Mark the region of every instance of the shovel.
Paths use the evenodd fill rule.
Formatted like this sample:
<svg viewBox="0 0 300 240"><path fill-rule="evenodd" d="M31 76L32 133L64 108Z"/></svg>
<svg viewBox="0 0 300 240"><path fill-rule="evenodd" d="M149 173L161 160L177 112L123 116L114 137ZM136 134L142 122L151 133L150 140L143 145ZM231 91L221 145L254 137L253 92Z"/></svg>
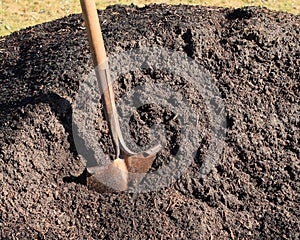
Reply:
<svg viewBox="0 0 300 240"><path fill-rule="evenodd" d="M101 98L103 103L104 111L106 120L107 120L115 151L115 159L107 166L87 167L87 187L98 192L117 191L123 191L128 190L129 187L136 187L143 179L151 167L156 155L161 149L161 145L159 144L145 151L138 153L131 151L126 145L121 132L115 102L113 89L108 62L96 7L94 0L80 0L91 52L97 80L100 84L101 92L103 94Z"/></svg>

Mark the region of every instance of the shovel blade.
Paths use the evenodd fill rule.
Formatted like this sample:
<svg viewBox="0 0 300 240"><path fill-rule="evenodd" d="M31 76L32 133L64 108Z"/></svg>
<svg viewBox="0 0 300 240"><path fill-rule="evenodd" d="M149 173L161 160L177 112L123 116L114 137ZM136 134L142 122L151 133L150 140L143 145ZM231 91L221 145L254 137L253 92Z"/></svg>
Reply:
<svg viewBox="0 0 300 240"><path fill-rule="evenodd" d="M87 177L87 187L91 190L92 190L96 191L100 193L107 192L124 191L128 189L128 172L126 164L124 160L119 158L115 160L109 165L107 166L100 166L89 168L87 170L90 176Z"/></svg>
<svg viewBox="0 0 300 240"><path fill-rule="evenodd" d="M100 193L107 192L124 191L128 190L128 187L135 187L140 184L143 179L151 167L156 155L161 149L161 145L157 145L147 151L132 155L129 155L123 152L123 159L119 158L115 160L110 164L106 166L101 166L91 167L87 168L88 175L87 178L87 185L89 189L94 190Z"/></svg>

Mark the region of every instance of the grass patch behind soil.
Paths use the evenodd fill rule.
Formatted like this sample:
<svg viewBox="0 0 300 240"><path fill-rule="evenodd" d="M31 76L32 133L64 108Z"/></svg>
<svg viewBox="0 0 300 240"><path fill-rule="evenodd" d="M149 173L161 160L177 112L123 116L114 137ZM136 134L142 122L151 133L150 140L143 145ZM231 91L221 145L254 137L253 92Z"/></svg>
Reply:
<svg viewBox="0 0 300 240"><path fill-rule="evenodd" d="M0 1L1 7L0 32L0 36L3 36L26 27L49 21L74 13L80 13L81 11L79 0L4 0ZM186 4L191 4L207 6L216 6L236 8L244 6L261 6L276 10L284 11L296 14L300 14L300 2L297 0L222 0L212 0L208 1L202 0L158 0L156 1L152 0L148 1L142 0L134 0L130 1L124 0L120 1L112 0L108 0L102 1L96 0L97 7L104 10L107 6L117 4L124 4L128 5L132 3L139 6L144 6L145 4L156 3L179 4L179 3Z"/></svg>

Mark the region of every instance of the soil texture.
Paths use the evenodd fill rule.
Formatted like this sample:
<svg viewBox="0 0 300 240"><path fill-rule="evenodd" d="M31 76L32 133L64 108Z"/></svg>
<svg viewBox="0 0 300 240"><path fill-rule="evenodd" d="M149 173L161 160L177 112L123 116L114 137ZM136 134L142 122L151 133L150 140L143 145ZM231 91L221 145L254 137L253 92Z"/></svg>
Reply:
<svg viewBox="0 0 300 240"><path fill-rule="evenodd" d="M211 125L206 103L198 92L186 79L152 68L129 72L118 78L114 86L117 99L135 87L147 83L164 83L183 94L197 118L197 149L189 148L195 155L185 173L168 186L146 193L128 192L100 194L89 190L85 184L85 167L76 149L72 129L72 108L81 83L93 69L84 25L81 15L74 15L25 29L0 39L0 179L1 183L0 204L0 239L299 239L300 191L299 177L300 173L299 117L300 109L300 16L254 7L238 9L209 8L197 6L186 6L150 5L143 8L132 6L113 6L99 12L105 42L109 56L126 50L149 47L161 47L185 54L203 67L210 75L220 94L214 101L223 101L226 120L226 137L222 153L203 179L199 175L213 141ZM128 129L137 146L145 146L153 140L148 136L154 124L165 126L164 148L153 164L152 172L171 161L170 156L175 155L182 144L180 122L171 110L155 104L144 106L133 112ZM96 129L99 143L107 155L113 152L101 104L99 104L99 116Z"/></svg>

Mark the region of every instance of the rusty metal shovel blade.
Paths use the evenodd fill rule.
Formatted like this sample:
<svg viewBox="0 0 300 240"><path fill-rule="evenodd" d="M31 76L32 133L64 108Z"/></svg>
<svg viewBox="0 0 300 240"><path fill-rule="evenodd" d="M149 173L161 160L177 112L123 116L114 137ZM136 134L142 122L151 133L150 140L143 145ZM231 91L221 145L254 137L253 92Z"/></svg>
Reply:
<svg viewBox="0 0 300 240"><path fill-rule="evenodd" d="M125 153L124 159L117 158L110 164L106 166L99 166L87 168L88 175L87 178L87 185L89 189L94 190L98 192L105 192L126 191L130 187L137 187L144 178L147 173L151 167L156 155L161 149L160 145L158 145L144 152L128 156L127 157Z"/></svg>
<svg viewBox="0 0 300 240"><path fill-rule="evenodd" d="M156 155L161 149L161 145L159 144L146 151L140 153L136 153L127 148L121 132L115 104L114 95L109 69L108 62L98 16L96 6L94 0L81 0L81 5L93 60L96 76L100 86L102 95L102 100L106 119L108 123L115 150L115 160L111 162L108 166L99 166L87 168L88 175L87 178L87 184L88 188L99 192L112 191L123 191L127 190L129 186L137 186L142 180L151 167Z"/></svg>

